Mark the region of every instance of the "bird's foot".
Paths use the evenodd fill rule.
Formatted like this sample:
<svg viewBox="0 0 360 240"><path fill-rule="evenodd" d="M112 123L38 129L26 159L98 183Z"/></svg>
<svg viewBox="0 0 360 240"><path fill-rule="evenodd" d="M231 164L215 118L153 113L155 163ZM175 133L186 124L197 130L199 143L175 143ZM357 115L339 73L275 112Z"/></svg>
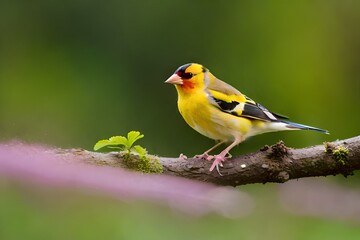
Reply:
<svg viewBox="0 0 360 240"><path fill-rule="evenodd" d="M182 153L179 155L179 159L184 160L186 160L188 157Z"/></svg>
<svg viewBox="0 0 360 240"><path fill-rule="evenodd" d="M219 166L223 167L222 162L226 160L226 157L221 154L218 155L216 155L212 158L216 159L214 160L212 165L210 169L210 172L214 170L215 166L217 170L217 171L221 177L222 175L219 170Z"/></svg>
<svg viewBox="0 0 360 240"><path fill-rule="evenodd" d="M210 155L207 153L202 153L204 154L196 155L193 157L197 159L202 159L210 161L211 160L215 157L211 155Z"/></svg>

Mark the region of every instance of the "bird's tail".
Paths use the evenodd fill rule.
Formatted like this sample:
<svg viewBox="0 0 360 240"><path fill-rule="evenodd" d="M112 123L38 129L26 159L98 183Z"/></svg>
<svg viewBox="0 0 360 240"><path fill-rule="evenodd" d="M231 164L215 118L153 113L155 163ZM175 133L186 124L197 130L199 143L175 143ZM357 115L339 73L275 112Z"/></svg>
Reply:
<svg viewBox="0 0 360 240"><path fill-rule="evenodd" d="M285 123L287 128L293 129L296 130L294 129L305 130L311 130L320 132L325 134L329 134L330 133L326 130L321 129L305 125L291 122L283 121L280 122Z"/></svg>

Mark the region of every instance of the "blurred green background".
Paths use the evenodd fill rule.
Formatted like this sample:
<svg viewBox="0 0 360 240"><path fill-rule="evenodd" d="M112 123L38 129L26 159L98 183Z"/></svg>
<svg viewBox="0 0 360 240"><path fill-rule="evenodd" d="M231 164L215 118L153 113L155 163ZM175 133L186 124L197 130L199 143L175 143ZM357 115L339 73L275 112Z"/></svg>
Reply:
<svg viewBox="0 0 360 240"><path fill-rule="evenodd" d="M287 132L266 134L252 138L232 151L233 154L247 153L282 139L290 147L302 147L355 136L360 133L360 53L360 2L355 0L335 1L210 1L129 1L37 0L33 1L1 0L0 5L0 140L18 139L63 147L80 147L91 150L95 141L115 135L123 135L132 130L138 130L146 135L141 143L151 153L163 156L177 156L181 153L191 156L202 152L214 143L186 126L177 109L175 88L163 83L181 64L198 61L211 70L214 75L236 87L244 93L273 111L289 116L293 121L329 130L331 135L327 136L314 132ZM180 233L173 225L184 224L184 233L191 227L183 218L148 204L143 212L134 210L121 213L115 211L103 216L105 222L117 227L112 220L122 214L142 220L141 225L148 225L152 220L146 214L153 214L160 219L158 223L171 226L167 236ZM281 212L272 224L267 239L304 239L303 231L310 231L308 219ZM198 230L205 239L212 239L208 228L227 229L243 223L245 235L257 239L257 235L250 235L256 228L257 220L271 213L264 211L251 216L249 221L225 220L221 217L209 216ZM346 237L360 236L356 228L327 220L315 219L312 224L322 226L316 232L317 239L324 237L330 239L338 233ZM275 205L276 186L255 186L247 187L265 205ZM14 208L22 203L3 200ZM233 235L225 235L231 239L238 239L238 234L235 230ZM14 191L6 189L3 193L11 196ZM357 182L354 176L346 182ZM102 204L95 204L101 213ZM152 234L145 231L145 240ZM30 219L35 213L26 215ZM282 226L288 229L283 233ZM138 221L133 221L134 228Z"/></svg>

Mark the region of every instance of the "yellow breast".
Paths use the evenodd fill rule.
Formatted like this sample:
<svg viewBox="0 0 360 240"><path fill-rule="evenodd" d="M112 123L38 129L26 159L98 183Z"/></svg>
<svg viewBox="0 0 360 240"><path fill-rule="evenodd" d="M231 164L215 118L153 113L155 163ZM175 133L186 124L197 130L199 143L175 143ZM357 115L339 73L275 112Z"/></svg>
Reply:
<svg viewBox="0 0 360 240"><path fill-rule="evenodd" d="M251 127L251 122L247 119L231 115L223 112L214 106L210 104L207 96L204 90L201 89L197 92L193 92L190 94L185 93L182 88L178 91L178 107L181 114L188 125L203 135L215 140L228 141L233 141L235 137L245 135Z"/></svg>

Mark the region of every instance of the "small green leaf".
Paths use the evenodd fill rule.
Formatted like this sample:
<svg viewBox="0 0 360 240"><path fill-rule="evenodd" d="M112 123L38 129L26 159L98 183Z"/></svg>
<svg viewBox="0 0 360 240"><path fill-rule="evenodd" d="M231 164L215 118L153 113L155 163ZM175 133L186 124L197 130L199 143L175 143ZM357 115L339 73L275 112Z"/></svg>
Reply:
<svg viewBox="0 0 360 240"><path fill-rule="evenodd" d="M94 146L94 150L96 151L102 148L106 147L110 149L124 150L128 151L129 155L131 150L137 153L142 156L147 154L146 149L143 148L139 146L135 147L137 148L132 148L133 144L138 140L144 137L145 136L138 131L131 131L127 134L127 138L123 136L114 136L108 139L98 141Z"/></svg>
<svg viewBox="0 0 360 240"><path fill-rule="evenodd" d="M141 135L139 131L132 131L128 133L127 136L128 142L128 146L130 149L132 145L138 140L144 137L144 136L142 133Z"/></svg>
<svg viewBox="0 0 360 240"><path fill-rule="evenodd" d="M120 150L124 149L123 145L122 147L118 146L112 146L108 145L110 146L105 146L110 149L115 149Z"/></svg>
<svg viewBox="0 0 360 240"><path fill-rule="evenodd" d="M123 145L127 147L128 147L128 141L125 137L121 136L114 136L110 138L109 139L109 140L112 146L113 145Z"/></svg>
<svg viewBox="0 0 360 240"><path fill-rule="evenodd" d="M108 146L110 141L108 140L99 140L94 146L94 150L96 151L100 149L101 148Z"/></svg>
<svg viewBox="0 0 360 240"><path fill-rule="evenodd" d="M133 146L132 150L137 153L141 156L145 156L147 154L147 150L139 145L134 145L136 146Z"/></svg>
<svg viewBox="0 0 360 240"><path fill-rule="evenodd" d="M126 138L122 136L116 136L112 137L107 140L108 139L98 141L95 145L94 148L95 152L96 151L102 148L106 147L110 148L114 148L121 149L121 146L115 146L118 145L127 146L128 144L128 142Z"/></svg>

